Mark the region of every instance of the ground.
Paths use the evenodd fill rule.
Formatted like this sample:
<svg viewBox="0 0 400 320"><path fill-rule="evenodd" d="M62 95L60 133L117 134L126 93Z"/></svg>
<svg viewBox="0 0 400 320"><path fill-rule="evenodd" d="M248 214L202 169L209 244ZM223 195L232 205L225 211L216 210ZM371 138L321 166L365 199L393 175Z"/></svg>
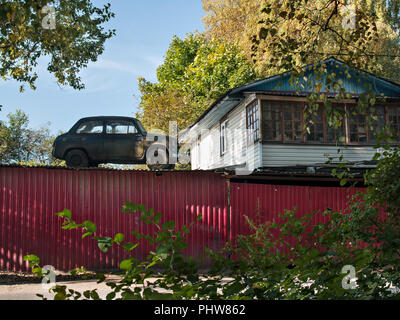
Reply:
<svg viewBox="0 0 400 320"><path fill-rule="evenodd" d="M0 300L40 300L42 299L35 294L41 294L50 299L55 295L48 292L49 286L47 288L42 285L42 280L32 274L20 272L0 271ZM110 292L110 288L105 285L104 283L98 284L94 274L88 274L89 278L84 280L82 276L72 276L66 273L56 271L56 277L57 285L65 285L69 288L81 292L88 290L98 289L99 296L104 299L106 295ZM117 281L120 277L111 274L107 276L107 280L113 280Z"/></svg>

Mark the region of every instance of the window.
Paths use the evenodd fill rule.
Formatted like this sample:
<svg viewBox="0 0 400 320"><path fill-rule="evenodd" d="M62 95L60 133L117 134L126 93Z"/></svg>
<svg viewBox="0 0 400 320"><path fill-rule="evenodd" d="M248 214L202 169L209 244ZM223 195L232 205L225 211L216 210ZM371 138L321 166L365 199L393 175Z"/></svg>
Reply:
<svg viewBox="0 0 400 320"><path fill-rule="evenodd" d="M385 108L381 106L377 106L379 107L376 107L376 111L375 115L376 119L372 120L372 126L369 131L369 140L372 144L377 142L377 133L382 132L383 132L385 125Z"/></svg>
<svg viewBox="0 0 400 320"><path fill-rule="evenodd" d="M324 116L322 107L318 109L316 115L312 116L307 124L308 128L309 128L309 132L306 136L306 140L309 142L314 142L321 143L325 142L324 120Z"/></svg>
<svg viewBox="0 0 400 320"><path fill-rule="evenodd" d="M266 101L262 101L262 115L263 123L262 134L265 139L271 141L282 141L281 126L282 112L280 104Z"/></svg>
<svg viewBox="0 0 400 320"><path fill-rule="evenodd" d="M103 122L101 121L87 121L80 124L76 131L76 133L81 134L99 134L103 132Z"/></svg>
<svg viewBox="0 0 400 320"><path fill-rule="evenodd" d="M220 152L221 156L225 154L227 150L227 120L226 120L220 124Z"/></svg>
<svg viewBox="0 0 400 320"><path fill-rule="evenodd" d="M303 117L304 110L302 106L297 104L285 104L283 110L284 132L284 141L299 141L299 142L303 141L302 129Z"/></svg>
<svg viewBox="0 0 400 320"><path fill-rule="evenodd" d="M375 111L371 114L375 119L368 123L365 115L357 114L357 111L354 111L355 105L349 107L349 117L348 115L349 122L348 126L349 134L349 143L371 143L369 144L376 143L377 139L377 133L384 131L385 121L385 107L381 106L376 106ZM387 111L390 113L390 106ZM396 110L399 108L392 108Z"/></svg>
<svg viewBox="0 0 400 320"><path fill-rule="evenodd" d="M294 141L303 142L303 137L302 127L303 125L303 105L298 103L289 103L291 102L284 103L278 102L262 101L262 115L263 123L262 128L263 140L270 141L285 141L289 142Z"/></svg>
<svg viewBox="0 0 400 320"><path fill-rule="evenodd" d="M263 100L261 104L262 108L262 138L264 142L270 142L277 141L281 142L306 143L321 143L334 144L338 143L367 144L375 144L377 132L384 130L385 124L389 124L390 128L400 136L400 107L396 106L386 106L379 105L375 106L373 116L374 120L369 122L366 116L356 112L356 106L349 104L334 104L334 114L340 123L340 127L335 128L332 123L329 123L322 104L315 114L309 118L305 118L304 113L304 103L300 102L276 101ZM248 119L252 119L251 109L247 109L247 113ZM310 132L304 131L304 123L308 126Z"/></svg>
<svg viewBox="0 0 400 320"><path fill-rule="evenodd" d="M201 135L198 135L197 140L196 146L197 148L196 157L197 155L197 165L198 163L197 169L200 169L201 165L201 149L200 151L201 145Z"/></svg>
<svg viewBox="0 0 400 320"><path fill-rule="evenodd" d="M117 120L115 121L111 121L107 122L106 129L106 133L109 134L134 134L138 132L135 126L132 122L128 121L121 120Z"/></svg>
<svg viewBox="0 0 400 320"><path fill-rule="evenodd" d="M368 131L367 126L366 119L365 115L359 114L354 114L354 112L351 112L349 118L349 142L352 142L365 143L368 141L367 132Z"/></svg>
<svg viewBox="0 0 400 320"><path fill-rule="evenodd" d="M259 118L258 105L258 101L254 101L254 102L250 104L247 108L247 119L246 123L247 133L248 143L250 144L258 140L259 138Z"/></svg>
<svg viewBox="0 0 400 320"><path fill-rule="evenodd" d="M390 129L393 130L395 135L397 135L397 137L400 137L400 108L396 107L388 107L388 124Z"/></svg>

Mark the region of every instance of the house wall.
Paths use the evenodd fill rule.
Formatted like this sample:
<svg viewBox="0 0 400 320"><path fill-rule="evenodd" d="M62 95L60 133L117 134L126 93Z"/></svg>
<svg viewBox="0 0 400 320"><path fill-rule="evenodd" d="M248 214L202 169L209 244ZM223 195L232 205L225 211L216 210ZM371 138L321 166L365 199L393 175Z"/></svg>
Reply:
<svg viewBox="0 0 400 320"><path fill-rule="evenodd" d="M371 160L377 150L370 146L363 147L357 146L338 146L316 145L308 145L272 144L264 143L262 147L262 165L266 167L293 166L298 165L306 165L325 162L330 159L324 154L329 154L330 156L335 158L335 161L339 161L340 155L343 155L343 160L354 161L354 162L359 161ZM340 149L340 153L338 153L338 149Z"/></svg>
<svg viewBox="0 0 400 320"><path fill-rule="evenodd" d="M227 125L227 150L224 155L221 155L220 148L220 120L209 128L200 131L201 135L200 143L199 145L196 137L191 144L191 162L193 170L204 170L235 166L240 167L246 165L248 170L252 170L261 165L261 143L257 142L248 146L246 138L246 106L255 96L249 96L240 104L226 115Z"/></svg>

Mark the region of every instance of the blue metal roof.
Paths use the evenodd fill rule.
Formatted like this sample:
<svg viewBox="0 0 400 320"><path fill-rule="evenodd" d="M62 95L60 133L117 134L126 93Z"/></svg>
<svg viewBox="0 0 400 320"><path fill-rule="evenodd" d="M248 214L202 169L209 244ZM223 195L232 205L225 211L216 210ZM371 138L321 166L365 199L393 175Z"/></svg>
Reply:
<svg viewBox="0 0 400 320"><path fill-rule="evenodd" d="M322 62L326 64L327 71L322 79L318 79L317 83L322 83L324 88L326 84L326 78L328 74L334 73L336 81L342 80L342 87L349 93L359 95L372 89L378 95L382 95L389 97L400 97L400 86L389 80L377 77L369 73L351 68L342 62L334 58L329 58ZM306 92L313 92L317 74L309 65L305 69L304 75L307 79L307 83L303 78L299 82L303 87L293 85L290 81L291 72L287 72L279 75L274 76L249 84L233 89L235 94L245 91L286 91L291 92L295 91ZM325 92L322 88L321 92Z"/></svg>

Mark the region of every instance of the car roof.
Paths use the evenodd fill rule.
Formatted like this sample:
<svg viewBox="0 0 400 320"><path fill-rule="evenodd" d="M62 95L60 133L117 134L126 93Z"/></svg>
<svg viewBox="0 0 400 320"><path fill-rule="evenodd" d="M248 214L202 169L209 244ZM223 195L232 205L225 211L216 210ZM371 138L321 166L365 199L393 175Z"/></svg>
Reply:
<svg viewBox="0 0 400 320"><path fill-rule="evenodd" d="M136 120L136 118L123 116L93 116L91 117L85 117L78 120L80 123L80 121L95 120Z"/></svg>

